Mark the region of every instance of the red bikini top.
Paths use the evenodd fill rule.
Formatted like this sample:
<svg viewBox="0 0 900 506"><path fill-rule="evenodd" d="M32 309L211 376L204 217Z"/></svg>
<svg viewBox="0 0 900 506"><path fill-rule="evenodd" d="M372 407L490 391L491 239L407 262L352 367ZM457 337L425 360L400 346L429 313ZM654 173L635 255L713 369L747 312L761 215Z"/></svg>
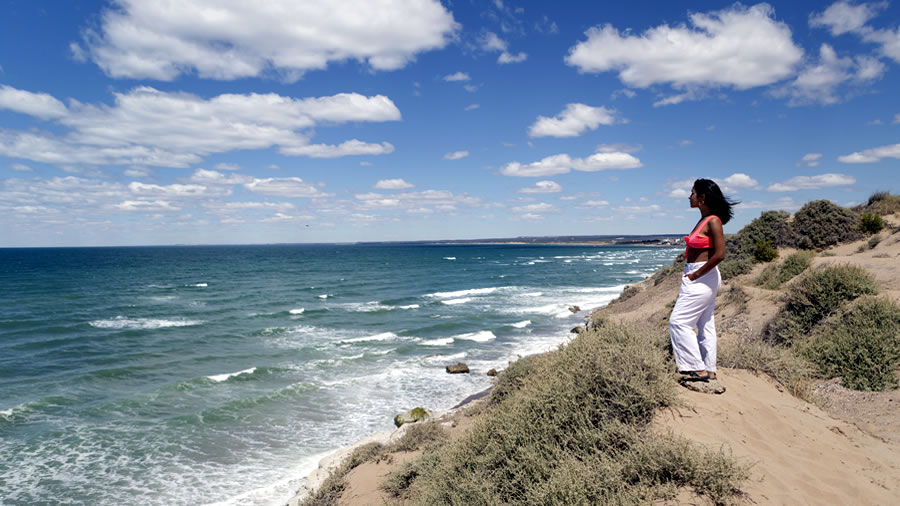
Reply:
<svg viewBox="0 0 900 506"><path fill-rule="evenodd" d="M712 218L717 218L717 215L710 215L703 220L688 236L684 236L686 246L685 255L687 258L688 248L701 249L707 249L711 247L710 238L706 236L697 235L706 225Z"/></svg>

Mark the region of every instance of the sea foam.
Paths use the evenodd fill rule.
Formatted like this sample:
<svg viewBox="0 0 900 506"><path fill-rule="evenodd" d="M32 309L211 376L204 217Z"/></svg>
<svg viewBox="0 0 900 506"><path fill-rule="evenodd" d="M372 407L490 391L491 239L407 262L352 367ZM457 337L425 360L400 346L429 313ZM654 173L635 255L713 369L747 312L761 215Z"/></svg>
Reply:
<svg viewBox="0 0 900 506"><path fill-rule="evenodd" d="M244 374L253 374L258 368L254 367L252 368L236 372L216 375L205 376L209 379L215 382L222 382L232 377Z"/></svg>
<svg viewBox="0 0 900 506"><path fill-rule="evenodd" d="M127 318L123 316L119 316L114 319L96 320L88 323L95 328L114 329L155 329L171 327L179 327L199 325L204 323L204 321L198 320L173 320L145 318Z"/></svg>
<svg viewBox="0 0 900 506"><path fill-rule="evenodd" d="M485 342L490 341L497 338L491 331L480 331L478 332L469 333L453 336L457 339L467 340L479 342Z"/></svg>
<svg viewBox="0 0 900 506"><path fill-rule="evenodd" d="M345 343L366 342L371 341L383 341L397 339L398 335L392 332L385 332L374 335L354 338L344 339L340 342Z"/></svg>
<svg viewBox="0 0 900 506"><path fill-rule="evenodd" d="M493 293L499 289L496 287L488 287L486 288L471 289L448 292L438 292L426 295L429 297L442 298L457 298L472 295L483 295Z"/></svg>

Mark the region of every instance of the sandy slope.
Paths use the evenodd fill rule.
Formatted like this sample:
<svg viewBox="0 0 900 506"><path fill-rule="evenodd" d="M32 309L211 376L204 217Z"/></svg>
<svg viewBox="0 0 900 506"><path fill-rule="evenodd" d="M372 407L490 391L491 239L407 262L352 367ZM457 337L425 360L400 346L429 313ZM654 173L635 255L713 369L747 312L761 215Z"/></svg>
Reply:
<svg viewBox="0 0 900 506"><path fill-rule="evenodd" d="M771 379L742 370L720 369L720 376L728 391L722 395L711 395L681 390L686 407L661 412L653 424L656 430L675 432L714 449L723 449L744 462L752 464L752 479L745 486L746 501L753 504L900 504L900 392L855 392L845 389L835 380L822 384L818 390L821 408L794 397ZM751 286L749 282L763 267L759 265L752 274L730 281L720 292L716 319L721 341L758 337L765 325L778 311L780 293ZM867 240L832 249L833 256L817 256L813 265L850 264L863 266L878 280L885 295L900 301L900 233L892 234L885 230L881 244L870 250L857 251ZM663 323L678 292L679 276L672 276L657 284L649 280L640 283L640 293L600 311L617 319L640 325L656 325ZM349 486L339 504L348 506L391 503L376 487L385 475L412 455L395 455L393 462L365 463L349 475ZM729 298L728 291L738 286L751 298L739 303ZM684 493L680 503L703 503L704 499ZM453 430L457 436L473 422L469 420ZM897 223L900 217L894 215L890 221Z"/></svg>
<svg viewBox="0 0 900 506"><path fill-rule="evenodd" d="M900 448L865 433L852 424L835 419L820 409L778 389L771 379L740 370L720 370L721 380L727 388L726 394L716 396L683 390L683 397L689 407L662 412L654 422L657 429L672 431L715 449L721 449L737 457L739 461L753 464L752 479L743 487L748 500L756 504L896 504L900 498Z"/></svg>

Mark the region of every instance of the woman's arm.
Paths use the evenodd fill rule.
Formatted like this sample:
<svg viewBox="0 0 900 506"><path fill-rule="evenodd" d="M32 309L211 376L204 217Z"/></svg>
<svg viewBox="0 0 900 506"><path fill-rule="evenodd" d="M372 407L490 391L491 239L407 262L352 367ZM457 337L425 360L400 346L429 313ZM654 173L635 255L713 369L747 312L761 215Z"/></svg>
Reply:
<svg viewBox="0 0 900 506"><path fill-rule="evenodd" d="M710 239L711 246L708 259L705 264L695 271L686 276L692 281L697 279L713 269L725 258L725 239L721 221L717 217L709 220L706 226L706 234Z"/></svg>

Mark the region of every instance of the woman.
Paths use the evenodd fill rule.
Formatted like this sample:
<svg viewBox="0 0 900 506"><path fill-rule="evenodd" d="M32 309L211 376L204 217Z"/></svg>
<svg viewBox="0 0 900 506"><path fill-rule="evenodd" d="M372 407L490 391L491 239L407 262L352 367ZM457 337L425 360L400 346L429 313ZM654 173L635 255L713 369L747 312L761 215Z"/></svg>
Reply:
<svg viewBox="0 0 900 506"><path fill-rule="evenodd" d="M678 369L683 375L680 381L708 381L716 379L716 335L714 315L716 295L722 281L717 266L725 257L725 240L722 226L733 217L732 206L738 203L725 197L716 183L707 179L697 179L694 183L690 197L690 207L699 209L701 218L690 235L686 236L685 267L679 295L669 320L669 329L673 351ZM695 326L699 332L694 333Z"/></svg>

